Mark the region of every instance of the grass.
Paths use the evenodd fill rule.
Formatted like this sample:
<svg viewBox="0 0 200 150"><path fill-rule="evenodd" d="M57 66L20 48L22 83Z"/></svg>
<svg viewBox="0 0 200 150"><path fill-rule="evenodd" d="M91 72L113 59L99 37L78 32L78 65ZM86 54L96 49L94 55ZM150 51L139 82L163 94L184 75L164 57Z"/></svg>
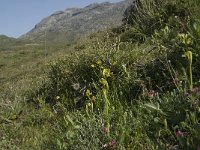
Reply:
<svg viewBox="0 0 200 150"><path fill-rule="evenodd" d="M1 104L0 132L2 135L0 138L0 148L5 149L123 149L184 149L198 150L200 145L200 122L199 117L200 113L199 96L200 98L199 67L200 46L199 41L200 37L199 33L198 8L195 0L189 2L176 0L170 1L163 1L162 5L154 5L157 1L150 1L142 0L135 15L130 13L128 18L139 18L133 22L125 22L127 26L99 33L93 34L86 38L69 47L61 48L55 45L48 48L47 60L51 60L45 75L42 70L47 62L42 56L46 55L40 46L36 46L31 49L27 48L9 52L4 51L0 53L5 56L0 60L5 74L2 81L2 85L6 86L15 81L16 90L2 91L10 99L1 98ZM158 27L148 29L146 25L152 24L152 20ZM28 67L21 71L16 69L25 63ZM162 20L157 17L164 18L167 14L167 20ZM141 19L144 23L143 26L138 27L141 23ZM19 74L24 76L24 78L18 78ZM145 12L151 8L151 13ZM138 32L139 37L133 35ZM65 57L59 57L65 53ZM16 67L13 62L19 64ZM34 78L42 76L42 79ZM134 33L126 35L128 32Z"/></svg>

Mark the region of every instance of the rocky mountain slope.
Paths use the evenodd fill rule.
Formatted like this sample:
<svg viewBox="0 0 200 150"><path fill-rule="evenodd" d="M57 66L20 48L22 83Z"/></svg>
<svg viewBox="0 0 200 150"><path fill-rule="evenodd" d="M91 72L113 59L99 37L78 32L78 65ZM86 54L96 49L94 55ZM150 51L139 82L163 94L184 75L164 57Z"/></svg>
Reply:
<svg viewBox="0 0 200 150"><path fill-rule="evenodd" d="M52 14L52 15L45 18L32 29L32 30L25 34L20 37L20 38L25 39L30 39L36 41L44 41L45 39L48 41L61 42L66 41L64 42L69 42L82 36L83 35L99 30L101 30L112 27L115 27L121 24L122 22L123 15L126 9L131 3L132 0L126 0L121 2L115 3L111 3L107 2L103 3L96 3L89 5L84 8L69 8L63 11L59 11Z"/></svg>

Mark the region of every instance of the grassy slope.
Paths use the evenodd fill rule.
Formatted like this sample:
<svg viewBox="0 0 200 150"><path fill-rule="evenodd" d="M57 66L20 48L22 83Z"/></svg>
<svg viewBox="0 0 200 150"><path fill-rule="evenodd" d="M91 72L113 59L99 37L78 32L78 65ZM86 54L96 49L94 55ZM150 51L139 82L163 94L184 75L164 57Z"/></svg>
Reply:
<svg viewBox="0 0 200 150"><path fill-rule="evenodd" d="M199 73L198 69L199 63L199 35L198 31L193 29L194 24L193 19L189 20L182 20L178 13L177 18L169 17L170 22L161 22L159 28L153 32L144 26L141 28L137 26L137 22L130 26L128 31L119 33L113 32L95 34L88 37L72 48L73 53L67 53L65 57L49 64L50 70L45 78L44 84L40 86L36 84L36 90L28 90L28 96L15 97L10 103L3 98L1 108L7 108L6 111L2 111L2 116L0 122L0 133L2 133L0 145L3 149L163 149L172 148L177 146L181 149L197 149L200 142L199 136L200 132L199 119ZM14 74L20 73L26 77L19 80L21 88L23 84L25 89L29 87L29 83L33 83L31 79L44 73L40 70L46 62L35 55L45 54L37 47L32 51L28 51L18 50L5 59L5 57L0 61L9 67L3 67L5 75L2 84L6 82L11 82L12 77L16 79L17 76L10 76L9 68L17 68L12 62L17 62L20 66L26 62L34 67L26 67L24 72L11 70ZM193 88L190 90L190 76L188 70L188 66L187 55L182 57L189 49L193 55ZM145 13L141 16L147 17L145 21L157 21L155 16L160 14ZM49 59L55 59L56 50L53 46L49 52ZM182 31L179 25L179 21L186 21L186 31ZM186 45L180 35L190 35L185 39L193 43ZM182 8L178 0L175 3L176 8ZM129 32L132 32L139 36L130 36ZM24 52L31 55L22 56ZM61 50L61 55L66 52ZM156 5L147 4L152 7ZM24 61L19 61L22 57Z"/></svg>

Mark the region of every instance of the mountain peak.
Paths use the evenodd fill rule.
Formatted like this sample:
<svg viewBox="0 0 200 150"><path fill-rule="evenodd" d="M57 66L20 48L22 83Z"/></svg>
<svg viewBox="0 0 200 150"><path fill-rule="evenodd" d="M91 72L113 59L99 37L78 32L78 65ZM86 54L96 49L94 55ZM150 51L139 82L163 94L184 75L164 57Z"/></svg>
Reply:
<svg viewBox="0 0 200 150"><path fill-rule="evenodd" d="M87 6L83 8L68 8L63 11L59 11L55 12L51 15L50 16L45 18L39 23L30 31L24 35L19 38L21 38L30 39L38 41L44 40L45 39L49 41L59 42L60 41L64 41L69 42L85 34L86 34L100 30L106 29L107 28L119 26L122 22L123 14L127 7L131 4L131 0L126 0L121 2L115 3L106 2L102 3L94 3Z"/></svg>
<svg viewBox="0 0 200 150"><path fill-rule="evenodd" d="M104 2L102 3L93 3L85 7L86 8L94 8L98 6L108 5L112 3L108 2Z"/></svg>

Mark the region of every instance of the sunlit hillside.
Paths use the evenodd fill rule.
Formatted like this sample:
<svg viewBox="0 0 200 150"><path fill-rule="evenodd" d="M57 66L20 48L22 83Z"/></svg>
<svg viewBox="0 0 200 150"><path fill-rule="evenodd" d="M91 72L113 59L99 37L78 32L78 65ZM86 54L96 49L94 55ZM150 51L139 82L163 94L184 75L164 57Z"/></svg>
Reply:
<svg viewBox="0 0 200 150"><path fill-rule="evenodd" d="M0 81L1 85L0 108L0 148L25 150L29 149L68 150L98 150L102 149L109 150L166 150L200 150L200 73L199 69L200 63L200 5L199 0L137 0L129 5L123 15L121 25L86 35L68 44L50 42L50 38L39 42L28 39L15 48L0 50L0 66L1 72ZM17 39L4 38L12 41Z"/></svg>

